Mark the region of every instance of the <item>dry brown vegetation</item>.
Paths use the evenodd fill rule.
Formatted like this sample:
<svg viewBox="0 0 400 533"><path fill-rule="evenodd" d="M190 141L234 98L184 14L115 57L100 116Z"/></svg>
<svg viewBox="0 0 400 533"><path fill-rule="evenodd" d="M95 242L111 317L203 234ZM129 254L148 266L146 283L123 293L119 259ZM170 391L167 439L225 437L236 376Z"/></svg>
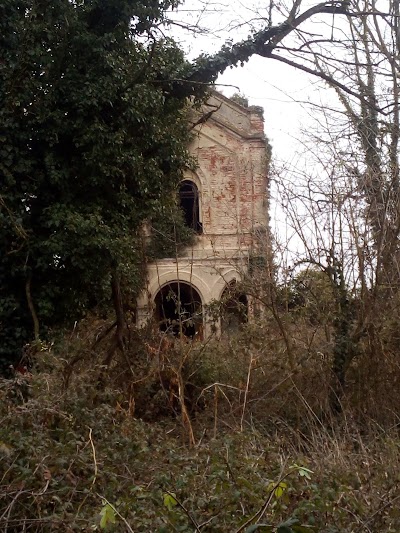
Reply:
<svg viewBox="0 0 400 533"><path fill-rule="evenodd" d="M31 347L32 370L1 383L0 432L1 473L0 490L0 531L140 531L169 532L179 531L228 532L251 531L251 524L268 524L259 531L297 532L398 532L400 528L400 498L398 416L398 366L392 350L373 364L367 353L352 362L339 416L329 410L329 390L332 356L323 328L310 324L303 311L282 316L295 354L294 364L288 362L285 344L272 317L265 316L261 322L245 325L232 337L195 344L133 329L125 353L118 353L107 370L102 365L107 349L107 338L93 345L109 324L105 321L89 319L53 346L39 345Z"/></svg>

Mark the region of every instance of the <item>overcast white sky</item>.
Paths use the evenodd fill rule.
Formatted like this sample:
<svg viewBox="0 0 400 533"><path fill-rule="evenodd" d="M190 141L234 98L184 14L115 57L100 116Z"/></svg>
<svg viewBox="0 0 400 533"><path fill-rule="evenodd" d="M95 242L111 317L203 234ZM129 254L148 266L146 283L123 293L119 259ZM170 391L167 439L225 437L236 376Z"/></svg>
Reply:
<svg viewBox="0 0 400 533"><path fill-rule="evenodd" d="M255 55L245 66L229 69L218 79L219 88L225 95L230 96L238 91L248 98L250 105L258 105L264 107L265 131L273 148L273 156L276 161L293 162L302 152L300 129L310 121L310 107L306 105L307 101L319 99L318 94L322 83L301 71L272 59L266 59ZM254 18L254 26L261 23L255 19L265 16L267 11L257 10L257 6L267 6L269 2L261 2L257 0L186 0L175 14L177 20L208 29L208 33L198 34L182 32L173 27L173 35L180 41L189 58L193 59L203 53L215 53L228 38L235 42L248 36L252 23L248 24ZM304 9L310 5L310 0L304 0ZM279 12L276 18L273 23L279 23Z"/></svg>
<svg viewBox="0 0 400 533"><path fill-rule="evenodd" d="M309 99L313 90L313 86L308 76L286 65L260 57L253 57L247 65L229 70L218 79L220 83L240 87L240 92L249 98L250 105L258 105L264 107L265 117L265 130L273 148L274 157L281 161L291 161L297 151L303 151L299 141L301 137L300 129L309 119L309 110L303 103ZM221 86L222 92L228 96L232 95L237 89Z"/></svg>

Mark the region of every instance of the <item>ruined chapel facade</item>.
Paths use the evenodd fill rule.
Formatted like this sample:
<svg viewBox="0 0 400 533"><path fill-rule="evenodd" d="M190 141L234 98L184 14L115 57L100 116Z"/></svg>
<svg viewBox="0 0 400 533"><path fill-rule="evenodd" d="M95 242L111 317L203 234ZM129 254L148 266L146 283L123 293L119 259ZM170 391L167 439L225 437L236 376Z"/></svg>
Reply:
<svg viewBox="0 0 400 533"><path fill-rule="evenodd" d="M258 107L245 107L215 92L208 102L205 112L214 110L210 118L195 128L195 134L190 145L190 152L196 158L198 166L195 172L187 172L177 191L186 222L196 233L195 243L178 256L161 259L148 266L148 283L138 302L138 326L155 319L161 330L177 334L178 329L188 336L208 337L212 331L221 331L221 320L212 319L207 309L215 302L221 301L226 293L241 281L243 274L248 270L250 258L259 245L260 236L268 236L268 178L269 146L264 134L263 109ZM243 309L251 315L248 298L244 295L235 295Z"/></svg>

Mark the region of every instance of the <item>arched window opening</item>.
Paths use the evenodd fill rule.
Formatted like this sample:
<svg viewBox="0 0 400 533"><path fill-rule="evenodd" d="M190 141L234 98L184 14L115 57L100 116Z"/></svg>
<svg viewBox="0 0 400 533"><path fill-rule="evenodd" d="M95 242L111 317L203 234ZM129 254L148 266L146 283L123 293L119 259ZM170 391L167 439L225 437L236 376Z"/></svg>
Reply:
<svg viewBox="0 0 400 533"><path fill-rule="evenodd" d="M225 288L221 298L221 332L225 334L237 331L240 327L240 326L248 322L248 300L246 295L242 292L241 292L237 286L236 281L234 281Z"/></svg>
<svg viewBox="0 0 400 533"><path fill-rule="evenodd" d="M202 338L203 330L203 326L202 307L200 295L190 284L179 282L173 282L160 289L155 298L155 317L161 331L170 333L179 337L181 333L188 338Z"/></svg>
<svg viewBox="0 0 400 533"><path fill-rule="evenodd" d="M179 190L179 199L181 208L183 212L186 225L192 229L197 233L202 233L202 225L200 221L199 200L199 194L198 189L195 183L189 180L185 180L180 183Z"/></svg>

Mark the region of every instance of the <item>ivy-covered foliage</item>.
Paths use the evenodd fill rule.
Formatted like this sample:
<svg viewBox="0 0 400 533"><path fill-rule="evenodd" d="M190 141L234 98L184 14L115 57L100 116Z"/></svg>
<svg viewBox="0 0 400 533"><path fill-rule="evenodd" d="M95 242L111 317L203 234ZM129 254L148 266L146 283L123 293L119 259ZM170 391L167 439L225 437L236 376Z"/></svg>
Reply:
<svg viewBox="0 0 400 533"><path fill-rule="evenodd" d="M175 196L171 196L165 199L165 202L161 209L162 216L158 216L150 221L150 236L146 250L147 256L150 261L159 258L175 257L180 254L184 248L194 243L195 233L193 229L186 225L182 211L176 202Z"/></svg>
<svg viewBox="0 0 400 533"><path fill-rule="evenodd" d="M128 0L6 0L0 4L0 183L0 360L4 367L20 356L21 346L34 337L42 336L48 328L75 321L90 308L109 300L113 276L127 294L133 295L141 285L143 257L140 228L145 219L162 220L165 216L164 200L174 189L188 160L187 151L186 99L171 94L163 81L186 69L183 54L173 41L157 35L156 27L175 0L145 2Z"/></svg>

